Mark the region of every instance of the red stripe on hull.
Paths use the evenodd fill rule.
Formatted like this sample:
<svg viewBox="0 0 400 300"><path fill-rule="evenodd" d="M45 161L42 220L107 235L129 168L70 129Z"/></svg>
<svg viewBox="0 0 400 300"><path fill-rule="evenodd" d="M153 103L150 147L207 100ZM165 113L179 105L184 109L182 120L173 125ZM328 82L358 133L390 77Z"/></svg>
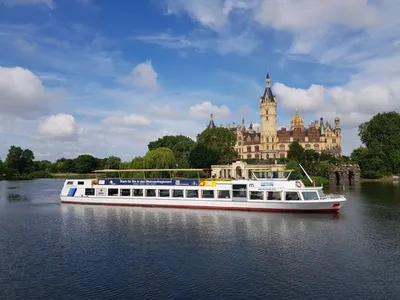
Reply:
<svg viewBox="0 0 400 300"><path fill-rule="evenodd" d="M213 206L200 206L178 205L159 205L147 204L125 203L105 203L93 202L93 203L73 201L62 201L62 203L71 204L94 205L119 206L124 206L149 207L168 208L191 209L200 209L223 210L248 211L269 212L282 212L305 213L338 213L339 208L324 209L293 209L271 208L262 208L240 207L235 207Z"/></svg>

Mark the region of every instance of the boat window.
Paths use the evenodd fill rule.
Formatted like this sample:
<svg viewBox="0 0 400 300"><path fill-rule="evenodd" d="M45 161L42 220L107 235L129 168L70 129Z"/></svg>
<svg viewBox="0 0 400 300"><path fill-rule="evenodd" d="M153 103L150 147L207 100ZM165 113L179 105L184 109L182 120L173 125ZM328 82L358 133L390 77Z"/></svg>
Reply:
<svg viewBox="0 0 400 300"><path fill-rule="evenodd" d="M178 197L183 198L184 196L184 191L182 190L173 190L173 197Z"/></svg>
<svg viewBox="0 0 400 300"><path fill-rule="evenodd" d="M240 185L234 185L232 186L233 192L233 197L247 197L247 187L244 183L244 185L238 184Z"/></svg>
<svg viewBox="0 0 400 300"><path fill-rule="evenodd" d="M118 196L118 189L116 188L109 188L108 191L108 196Z"/></svg>
<svg viewBox="0 0 400 300"><path fill-rule="evenodd" d="M78 181L78 185L84 185L84 181Z"/></svg>
<svg viewBox="0 0 400 300"><path fill-rule="evenodd" d="M202 198L214 198L214 190L202 190Z"/></svg>
<svg viewBox="0 0 400 300"><path fill-rule="evenodd" d="M170 190L166 189L160 189L159 192L159 197L169 197L170 195Z"/></svg>
<svg viewBox="0 0 400 300"><path fill-rule="evenodd" d="M299 196L297 192L286 192L286 200L300 200Z"/></svg>
<svg viewBox="0 0 400 300"><path fill-rule="evenodd" d="M326 196L323 191L322 188L321 190L317 190L317 191L319 195L320 199L322 199L326 198Z"/></svg>
<svg viewBox="0 0 400 300"><path fill-rule="evenodd" d="M316 191L305 191L307 192L302 192L303 198L305 200L319 200L318 195Z"/></svg>
<svg viewBox="0 0 400 300"><path fill-rule="evenodd" d="M267 193L267 200L281 200L281 196L280 192L274 192L270 191L268 192Z"/></svg>
<svg viewBox="0 0 400 300"><path fill-rule="evenodd" d="M218 198L221 199L229 199L230 197L230 191L226 190L219 190L218 193Z"/></svg>
<svg viewBox="0 0 400 300"><path fill-rule="evenodd" d="M93 188L86 188L85 191L85 195L90 196L88 195L93 196L95 195L95 189Z"/></svg>
<svg viewBox="0 0 400 300"><path fill-rule="evenodd" d="M143 189L133 189L133 196L138 197L143 197Z"/></svg>
<svg viewBox="0 0 400 300"><path fill-rule="evenodd" d="M186 190L186 197L189 198L199 198L198 190Z"/></svg>
<svg viewBox="0 0 400 300"><path fill-rule="evenodd" d="M255 200L262 200L264 199L263 192L261 191L250 191L250 199Z"/></svg>
<svg viewBox="0 0 400 300"><path fill-rule="evenodd" d="M99 189L96 189L98 197L99 196L105 196L106 194L106 189L102 188L97 188Z"/></svg>
<svg viewBox="0 0 400 300"><path fill-rule="evenodd" d="M66 185L73 185L73 181L67 181Z"/></svg>
<svg viewBox="0 0 400 300"><path fill-rule="evenodd" d="M155 197L156 195L156 190L154 189L146 189L146 197Z"/></svg>
<svg viewBox="0 0 400 300"><path fill-rule="evenodd" d="M120 191L120 195L122 196L126 196L129 197L130 195L131 190L129 189L121 189Z"/></svg>

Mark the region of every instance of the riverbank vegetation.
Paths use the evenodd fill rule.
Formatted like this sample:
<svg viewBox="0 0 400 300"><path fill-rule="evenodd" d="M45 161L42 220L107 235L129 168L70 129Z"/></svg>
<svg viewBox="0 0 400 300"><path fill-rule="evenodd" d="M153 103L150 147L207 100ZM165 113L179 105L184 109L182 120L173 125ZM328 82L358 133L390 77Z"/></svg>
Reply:
<svg viewBox="0 0 400 300"><path fill-rule="evenodd" d="M206 169L216 164L228 164L238 159L238 153L234 150L235 136L231 130L224 128L208 128L199 134L196 141L183 135L165 136L148 144L148 152L143 156L134 157L130 162L122 162L120 158L115 156L104 158L97 158L88 154L83 154L73 159L61 158L53 162L45 160L36 161L33 151L16 146L11 146L4 161L0 160L0 179L65 178L90 178L94 177L93 171L97 169L130 169L199 168ZM350 157L344 156L337 158L328 153L319 153L313 150L306 150L297 142L292 142L287 158L265 160L251 159L243 160L250 164L264 164L285 163L288 168L296 170L291 175L295 178L307 180L299 167L299 163L303 165L309 174L318 185L328 183L328 173L331 166L347 163L359 163L363 178L374 179L385 177L400 173L400 114L395 112L377 114L369 121L359 126L359 135L364 146L354 150ZM124 177L147 177L160 176L159 172L149 173L120 173ZM198 175L194 173L178 173L174 176L191 177ZM170 174L160 174L166 176Z"/></svg>

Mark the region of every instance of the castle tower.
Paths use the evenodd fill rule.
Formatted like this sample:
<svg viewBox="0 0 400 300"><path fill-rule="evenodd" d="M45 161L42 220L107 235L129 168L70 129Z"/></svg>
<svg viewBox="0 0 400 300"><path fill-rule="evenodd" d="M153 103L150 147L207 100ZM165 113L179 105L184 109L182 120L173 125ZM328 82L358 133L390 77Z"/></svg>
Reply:
<svg viewBox="0 0 400 300"><path fill-rule="evenodd" d="M270 78L269 73L267 73L266 80L266 85L263 96L260 99L260 115L261 137L261 154L262 158L266 159L275 158L277 157L277 106L276 97L273 95L270 84Z"/></svg>
<svg viewBox="0 0 400 300"><path fill-rule="evenodd" d="M214 122L214 118L213 114L210 114L210 119L209 123L207 127L208 128L213 129L211 128L216 128L216 126Z"/></svg>

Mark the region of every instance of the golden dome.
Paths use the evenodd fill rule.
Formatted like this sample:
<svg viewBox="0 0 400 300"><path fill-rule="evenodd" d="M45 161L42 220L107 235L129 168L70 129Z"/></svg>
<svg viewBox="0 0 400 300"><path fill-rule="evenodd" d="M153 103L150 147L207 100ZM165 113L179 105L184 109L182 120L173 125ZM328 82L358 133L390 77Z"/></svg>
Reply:
<svg viewBox="0 0 400 300"><path fill-rule="evenodd" d="M298 111L298 109L296 109L296 113L294 117L292 118L291 123L291 129L300 128L304 128L304 121L302 117L300 115Z"/></svg>

